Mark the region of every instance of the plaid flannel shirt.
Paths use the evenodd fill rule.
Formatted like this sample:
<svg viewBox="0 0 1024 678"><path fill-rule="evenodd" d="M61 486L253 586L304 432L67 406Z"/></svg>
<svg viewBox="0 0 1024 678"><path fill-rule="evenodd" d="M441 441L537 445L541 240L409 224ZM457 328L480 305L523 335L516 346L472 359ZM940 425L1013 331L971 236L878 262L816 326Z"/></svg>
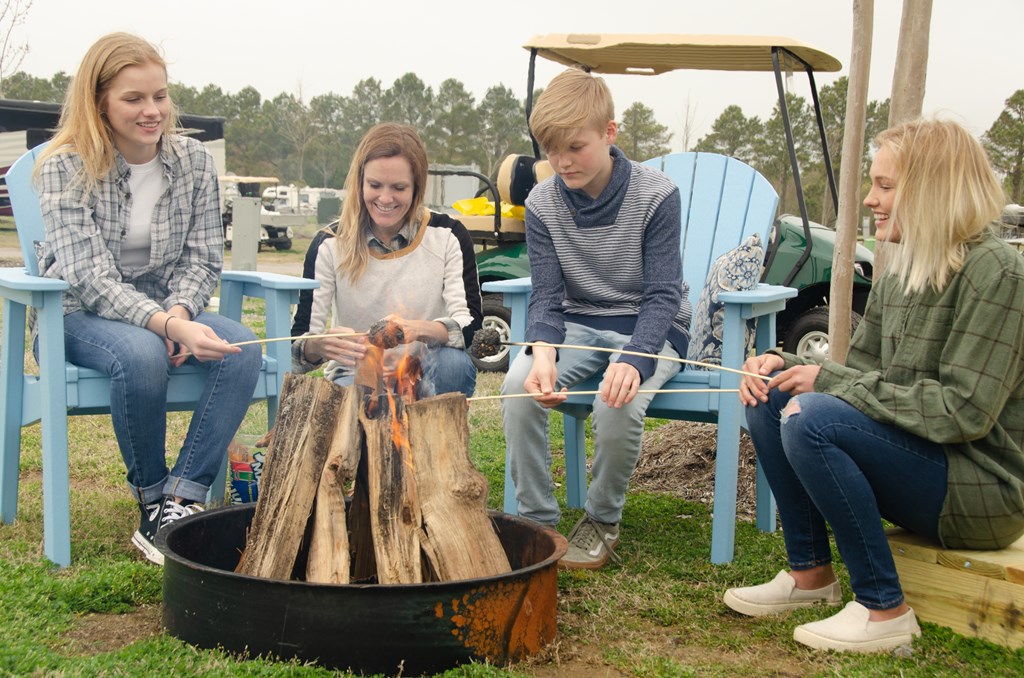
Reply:
<svg viewBox="0 0 1024 678"><path fill-rule="evenodd" d="M152 218L150 261L142 266L123 266L120 260L121 247L129 225L132 200L128 180L130 169L123 157L117 153L116 167L87 194L75 179L83 166L76 152L60 153L48 159L41 169L41 208L47 235L46 241L34 244L43 276L65 280L71 286L62 299L65 315L82 309L106 318L145 327L154 314L180 303L195 317L204 309L216 287L223 264L223 235L216 168L212 156L198 140L166 134L161 144L160 156L169 187L157 201Z"/></svg>

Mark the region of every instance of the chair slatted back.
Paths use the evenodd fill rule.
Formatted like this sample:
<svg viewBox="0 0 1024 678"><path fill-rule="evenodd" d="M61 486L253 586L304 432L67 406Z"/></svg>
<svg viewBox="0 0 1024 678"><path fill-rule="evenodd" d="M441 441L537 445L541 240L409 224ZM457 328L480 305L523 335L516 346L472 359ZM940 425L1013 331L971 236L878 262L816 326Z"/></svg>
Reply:
<svg viewBox="0 0 1024 678"><path fill-rule="evenodd" d="M650 159L642 164L661 170L679 187L682 201L682 221L681 254L684 262L683 275L689 287L691 304L695 306L711 266L720 255L737 246L753 233L760 233L763 244L767 243L778 198L770 183L750 166L733 158L713 153L687 152Z"/></svg>
<svg viewBox="0 0 1024 678"><path fill-rule="evenodd" d="M12 164L6 175L6 181L11 199L11 204L25 266L29 273L36 276L40 275L35 249L35 243L45 240L45 228L39 204L38 193L33 184L33 173L36 160L40 152L45 148L45 144L40 144L24 154Z"/></svg>

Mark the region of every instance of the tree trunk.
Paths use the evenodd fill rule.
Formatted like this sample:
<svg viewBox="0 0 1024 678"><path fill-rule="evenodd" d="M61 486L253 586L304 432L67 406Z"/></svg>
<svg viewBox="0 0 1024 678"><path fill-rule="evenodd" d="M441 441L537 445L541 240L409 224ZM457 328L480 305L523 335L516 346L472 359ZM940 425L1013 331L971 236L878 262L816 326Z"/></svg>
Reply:
<svg viewBox="0 0 1024 678"><path fill-rule="evenodd" d="M921 116L925 89L929 48L929 37L932 0L904 0L901 21L896 62L893 79L890 108L889 128ZM888 249L894 245L876 241L875 274L883 273L888 263Z"/></svg>
<svg viewBox="0 0 1024 678"><path fill-rule="evenodd" d="M860 207L861 153L863 149L873 28L873 0L853 0L853 30L850 71L839 189L839 204L836 239L830 288L829 335L830 359L844 364L850 343L853 281L853 266L855 258Z"/></svg>

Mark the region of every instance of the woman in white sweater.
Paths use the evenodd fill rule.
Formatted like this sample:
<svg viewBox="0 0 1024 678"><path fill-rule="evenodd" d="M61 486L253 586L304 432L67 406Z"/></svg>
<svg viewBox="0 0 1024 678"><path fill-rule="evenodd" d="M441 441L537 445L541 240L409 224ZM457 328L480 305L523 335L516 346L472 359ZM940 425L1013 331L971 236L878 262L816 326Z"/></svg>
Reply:
<svg viewBox="0 0 1024 678"><path fill-rule="evenodd" d="M482 303L471 236L461 223L445 215L432 213L423 206L428 164L425 146L414 128L388 122L369 129L356 150L346 182L347 197L336 232L317 245L315 275L321 286L314 292L308 331L292 344L295 367L304 372L323 366L326 377L343 386L353 383L356 365L366 357L368 345L366 336L305 338L310 335L365 332L378 321L386 318L397 330L399 345L384 352L385 374L389 374L405 354L412 353L424 368L418 387L419 398L451 391L473 395L477 371L465 350L482 324Z"/></svg>

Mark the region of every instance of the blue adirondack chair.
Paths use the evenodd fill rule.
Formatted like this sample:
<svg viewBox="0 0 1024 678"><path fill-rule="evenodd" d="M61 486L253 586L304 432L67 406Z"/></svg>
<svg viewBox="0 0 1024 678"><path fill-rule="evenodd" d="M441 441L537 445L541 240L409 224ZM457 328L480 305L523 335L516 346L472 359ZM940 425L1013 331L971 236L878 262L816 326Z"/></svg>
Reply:
<svg viewBox="0 0 1024 678"><path fill-rule="evenodd" d="M757 232L767 244L777 205L777 194L765 178L743 162L713 153L679 153L649 160L645 164L662 170L680 189L682 201L682 239L683 273L690 290L690 300L695 309L709 269L717 258ZM711 562L728 563L733 558L740 427L744 424L742 408L735 393L667 393L655 395L647 412L648 416L678 420L718 423ZM760 284L755 290L720 293L719 300L724 302L722 365L739 369L744 361L745 328L747 319L758 318L755 347L759 353L775 345L775 314L784 308L785 300L797 295L796 289ZM598 390L600 379L595 378L574 386L567 401L559 408L564 418L567 504L575 509L583 506L586 494L586 467L584 423L590 412L593 396L571 395L572 391ZM484 291L502 293L505 305L512 310L511 341L523 341L531 286L529 277L483 284ZM664 385L663 389L738 389L740 375L726 372L697 370L686 367ZM775 504L759 466L756 516L758 528L767 531L775 530ZM518 512L514 486L506 459L504 510L508 513ZM521 348L513 347L513 359Z"/></svg>
<svg viewBox="0 0 1024 678"><path fill-rule="evenodd" d="M35 159L43 145L26 152L12 165L6 177L25 267L0 269L0 294L3 320L0 357L0 521L13 523L17 512L21 427L41 421L44 536L44 552L51 561L64 567L70 564L69 462L67 416L109 413L109 379L101 373L65 362L62 292L69 286L64 281L40 277L33 244L46 238L37 193L31 182ZM316 281L271 273L224 271L220 282L220 314L241 321L243 297L265 298L266 337L289 337L291 305L297 303L299 290L318 287ZM253 401L266 400L270 424L274 421L285 374L291 365L289 341L268 343ZM168 410L191 410L197 404L206 377L203 370L186 365L171 370L168 397ZM39 348L39 376L24 373L27 308L35 308L38 320ZM224 483L214 483L209 500L215 502L224 500ZM221 468L226 470L226 454Z"/></svg>

